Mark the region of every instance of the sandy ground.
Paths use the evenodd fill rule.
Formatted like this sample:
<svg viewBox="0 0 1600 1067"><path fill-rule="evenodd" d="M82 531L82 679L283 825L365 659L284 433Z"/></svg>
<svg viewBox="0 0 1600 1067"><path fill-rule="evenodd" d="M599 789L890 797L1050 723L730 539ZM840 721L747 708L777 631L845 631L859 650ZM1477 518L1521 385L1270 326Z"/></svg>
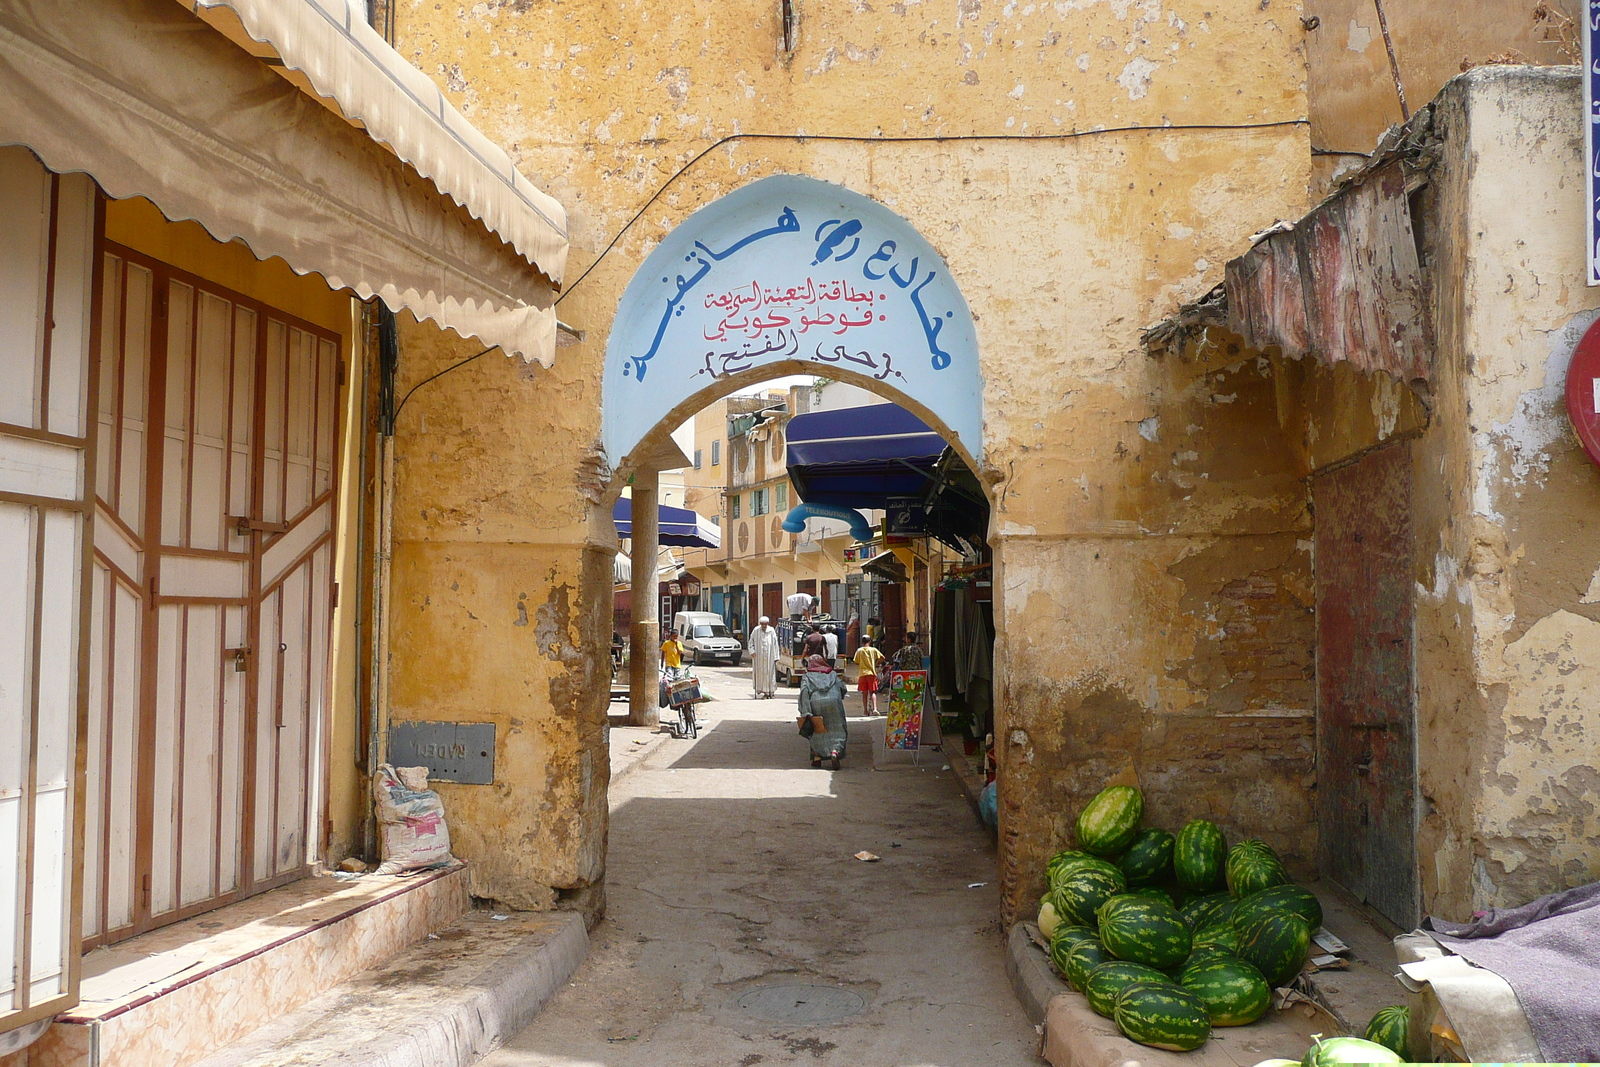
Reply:
<svg viewBox="0 0 1600 1067"><path fill-rule="evenodd" d="M840 772L809 769L806 743L795 733L792 689L767 702L751 700L749 669L699 668L705 689L717 700L701 707L706 728L697 742L668 739L653 748L613 789L607 918L592 931L590 955L574 980L512 1043L480 1062L480 1067L734 1067L794 1063L864 1067L1034 1067L1037 1036L1014 999L1003 970L993 844L979 826L938 753L926 753L923 770L873 771L865 730L853 719L851 747ZM852 858L863 849L882 857L877 863Z"/></svg>

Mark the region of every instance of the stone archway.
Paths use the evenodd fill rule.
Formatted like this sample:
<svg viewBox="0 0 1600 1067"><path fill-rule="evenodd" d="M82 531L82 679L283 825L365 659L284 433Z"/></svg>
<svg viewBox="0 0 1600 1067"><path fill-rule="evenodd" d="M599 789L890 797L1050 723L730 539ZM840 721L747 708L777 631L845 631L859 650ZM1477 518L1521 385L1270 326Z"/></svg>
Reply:
<svg viewBox="0 0 1600 1067"><path fill-rule="evenodd" d="M651 604L632 624L629 721L645 726L655 722L658 622L654 616L656 473L672 431L701 409L747 385L785 375L812 374L848 381L903 405L941 433L974 472L983 469L983 384L971 312L942 257L909 223L884 205L836 184L796 175L778 175L758 180L700 209L673 230L646 259L625 289L609 335L602 387L602 446L615 476L598 520L609 514L609 503L630 483L635 501L634 543L634 604Z"/></svg>
<svg viewBox="0 0 1600 1067"><path fill-rule="evenodd" d="M983 461L983 387L972 315L943 258L907 221L874 200L835 184L795 175L778 175L755 182L695 212L668 235L642 264L623 294L610 334L603 380L602 441L609 463L621 474L637 469L654 441L695 411L746 383L797 372L846 379L903 403L944 433L975 471Z"/></svg>

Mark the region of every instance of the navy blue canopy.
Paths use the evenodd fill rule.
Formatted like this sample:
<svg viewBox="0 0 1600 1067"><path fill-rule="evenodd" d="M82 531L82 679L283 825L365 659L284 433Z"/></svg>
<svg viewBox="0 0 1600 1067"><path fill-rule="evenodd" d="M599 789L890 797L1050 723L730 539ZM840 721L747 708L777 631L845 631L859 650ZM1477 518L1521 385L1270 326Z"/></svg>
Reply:
<svg viewBox="0 0 1600 1067"><path fill-rule="evenodd" d="M807 502L857 508L886 508L891 498L919 497L925 494L931 474L946 446L941 436L910 411L893 404L873 405L795 415L786 426L788 472L800 498Z"/></svg>
<svg viewBox="0 0 1600 1067"><path fill-rule="evenodd" d="M720 530L692 510L658 505L659 543L663 546L716 548L720 547ZM613 518L619 537L631 537L631 498L618 499L613 510Z"/></svg>

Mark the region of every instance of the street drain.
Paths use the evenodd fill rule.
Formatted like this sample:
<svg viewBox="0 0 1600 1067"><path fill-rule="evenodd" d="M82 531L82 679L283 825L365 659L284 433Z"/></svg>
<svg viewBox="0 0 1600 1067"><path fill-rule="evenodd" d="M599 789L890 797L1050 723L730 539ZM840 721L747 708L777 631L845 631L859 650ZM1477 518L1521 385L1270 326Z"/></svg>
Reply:
<svg viewBox="0 0 1600 1067"><path fill-rule="evenodd" d="M784 984L764 987L749 991L738 998L737 1005L744 1012L763 1021L806 1025L836 1022L861 1013L866 1007L866 999L851 990L836 987L806 984Z"/></svg>

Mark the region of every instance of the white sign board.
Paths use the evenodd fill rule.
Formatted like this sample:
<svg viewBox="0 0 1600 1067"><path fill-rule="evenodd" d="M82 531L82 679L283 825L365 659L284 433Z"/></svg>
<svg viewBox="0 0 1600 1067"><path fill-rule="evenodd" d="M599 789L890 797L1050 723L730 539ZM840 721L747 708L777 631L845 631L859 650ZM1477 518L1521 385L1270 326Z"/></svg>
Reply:
<svg viewBox="0 0 1600 1067"><path fill-rule="evenodd" d="M981 455L982 386L971 314L942 257L903 219L875 201L833 184L789 174L755 182L696 212L670 233L645 261L624 293L609 339L604 382L604 444L610 461L617 465L662 418L685 400L731 377L760 380L746 372L772 367L774 374L795 373L799 362L821 377L872 381L927 408L975 456Z"/></svg>
<svg viewBox="0 0 1600 1067"><path fill-rule="evenodd" d="M1600 194L1597 190L1597 177L1600 173L1600 160L1597 156L1596 122L1600 122L1600 58L1596 53L1595 38L1600 32L1600 0L1585 0L1585 16L1582 36L1586 103L1585 146L1588 219L1586 228L1587 242L1588 285L1600 285Z"/></svg>

